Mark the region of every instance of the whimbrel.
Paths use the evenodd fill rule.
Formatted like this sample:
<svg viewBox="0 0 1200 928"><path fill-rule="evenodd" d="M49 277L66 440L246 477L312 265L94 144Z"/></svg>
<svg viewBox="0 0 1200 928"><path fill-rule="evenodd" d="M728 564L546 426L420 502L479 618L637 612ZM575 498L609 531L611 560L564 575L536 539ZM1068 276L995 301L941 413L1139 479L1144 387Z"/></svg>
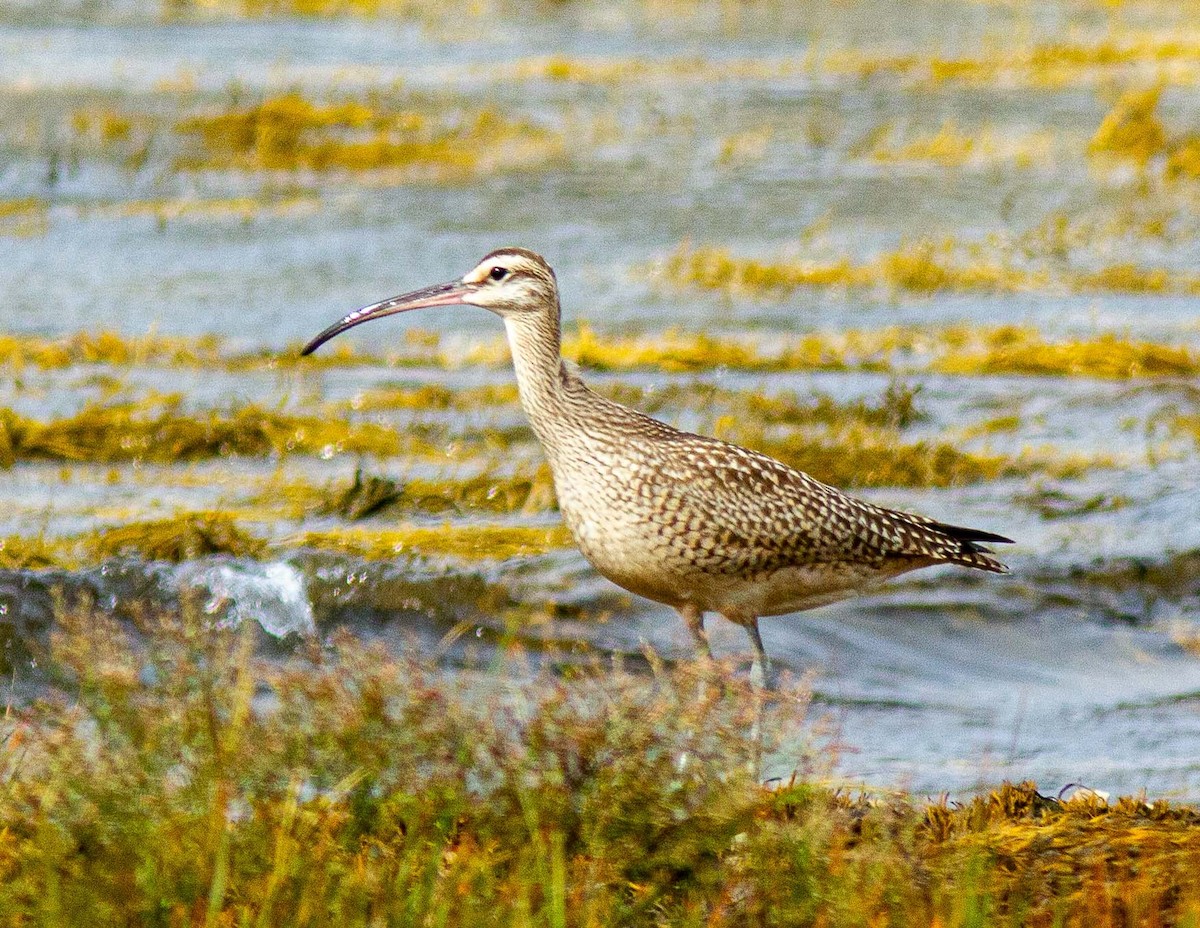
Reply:
<svg viewBox="0 0 1200 928"><path fill-rule="evenodd" d="M485 308L503 319L512 354L520 401L548 458L562 516L582 552L599 573L629 591L677 609L702 651L709 652L703 614L713 611L747 629L755 654L754 675L761 680L769 671L758 619L829 604L913 569L947 563L1000 573L1008 570L979 542L1012 543L1006 537L877 506L854 498L768 456L715 438L685 432L593 393L560 358L560 304L555 275L545 260L533 251L514 247L495 250L461 279L424 288L356 310L322 332L302 350L307 355L334 336L362 323L418 308L463 305Z"/></svg>

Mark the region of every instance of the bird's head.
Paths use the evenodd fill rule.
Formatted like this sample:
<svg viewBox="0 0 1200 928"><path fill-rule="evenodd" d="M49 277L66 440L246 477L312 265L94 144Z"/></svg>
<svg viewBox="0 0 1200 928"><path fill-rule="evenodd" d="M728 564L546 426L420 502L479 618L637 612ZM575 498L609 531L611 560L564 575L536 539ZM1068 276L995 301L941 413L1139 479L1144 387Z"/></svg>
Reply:
<svg viewBox="0 0 1200 928"><path fill-rule="evenodd" d="M493 251L460 279L428 287L378 302L354 311L322 332L306 345L302 353L306 355L337 335L359 324L389 315L422 308L459 305L479 306L505 319L524 316L558 312L558 294L554 272L540 255L523 248L509 247Z"/></svg>

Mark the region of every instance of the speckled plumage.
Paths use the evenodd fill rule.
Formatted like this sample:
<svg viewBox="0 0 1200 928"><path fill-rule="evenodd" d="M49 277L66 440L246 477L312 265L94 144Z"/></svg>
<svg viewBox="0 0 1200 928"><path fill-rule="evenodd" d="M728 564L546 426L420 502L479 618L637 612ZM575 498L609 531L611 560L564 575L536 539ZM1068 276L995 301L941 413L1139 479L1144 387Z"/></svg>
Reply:
<svg viewBox="0 0 1200 928"><path fill-rule="evenodd" d="M762 454L713 438L684 432L595 394L560 359L560 306L553 272L541 257L525 249L507 248L493 252L459 282L438 286L358 311L323 333L307 349L365 319L422 305L445 305L454 291L464 303L490 309L505 321L522 404L549 460L563 518L584 555L602 575L634 593L677 608L704 648L702 613L716 612L745 626L765 667L757 618L802 610L837 601L901 573L942 562L998 572L1007 570L979 541L1008 542L1006 538L868 504Z"/></svg>

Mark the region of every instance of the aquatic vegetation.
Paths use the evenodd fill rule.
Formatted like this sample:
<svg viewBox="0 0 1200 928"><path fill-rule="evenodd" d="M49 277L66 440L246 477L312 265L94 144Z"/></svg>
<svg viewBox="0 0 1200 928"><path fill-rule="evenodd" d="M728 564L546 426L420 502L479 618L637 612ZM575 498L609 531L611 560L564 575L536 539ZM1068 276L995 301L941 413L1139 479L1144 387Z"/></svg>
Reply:
<svg viewBox="0 0 1200 928"><path fill-rule="evenodd" d="M603 336L582 322L576 332L564 338L562 349L565 356L588 368L605 371L652 369L678 373L724 368L763 373L791 370L888 370L893 355L922 343L927 337L919 331L890 328L874 331L858 330L834 333L813 333L795 336L776 346L768 347L744 338L721 337L702 332L684 332L673 328L651 336ZM468 360L486 361L496 349L480 348L471 353Z"/></svg>
<svg viewBox="0 0 1200 928"><path fill-rule="evenodd" d="M178 158L176 166L184 170L224 169L282 171L365 171L385 169L414 169L442 177L467 176L494 169L543 162L560 151L561 141L551 132L528 123L511 121L488 109L450 119L410 110L387 109L357 101L321 104L313 102L294 92L223 112L192 117L177 124L177 131L198 141L198 151Z"/></svg>
<svg viewBox="0 0 1200 928"><path fill-rule="evenodd" d="M727 249L701 246L694 247L686 242L662 263L659 276L674 283L690 285L703 289L736 292L768 293L773 292L786 294L802 287L867 286L865 275L846 258L831 262L809 261L765 262L752 259L734 258Z"/></svg>
<svg viewBox="0 0 1200 928"><path fill-rule="evenodd" d="M1036 512L1045 520L1071 518L1095 513L1116 511L1129 505L1130 500L1126 496L1101 493L1080 497L1058 488L1040 487L1028 493L1017 495L1016 500Z"/></svg>
<svg viewBox="0 0 1200 928"><path fill-rule="evenodd" d="M542 512L554 507L552 485L545 465L512 460L513 449L526 449L535 461L533 436L527 425L465 427L443 422L407 422L401 427L355 422L332 415L302 415L266 410L252 404L225 411L183 412L178 397L153 397L139 401L92 405L65 419L40 422L0 409L0 466L10 467L22 460L53 460L98 463L140 462L166 464L227 457L372 455L380 458L417 457L440 461L483 460L486 470L460 478L400 480L367 475L360 469L348 485L319 487L301 483L271 484L246 496L243 505L262 506L297 519L324 513L355 521L386 509L417 514ZM943 441L904 441L900 432L922 418L914 389L893 383L878 401L837 402L827 395L763 394L698 384L668 386L648 394L615 385L607 392L655 413L693 411L704 418L697 428L777 457L830 483L848 486L945 486L1038 473L1060 475L1112 464L1100 458L1065 456L1047 450L1014 458L965 450ZM506 462L498 473L493 465L502 459Z"/></svg>
<svg viewBox="0 0 1200 928"><path fill-rule="evenodd" d="M735 294L784 297L802 288L864 288L928 295L945 292L997 293L1052 290L1087 293L1200 293L1200 277L1162 268L1144 268L1125 262L1093 270L1052 268L1049 264L1038 266L1008 247L977 244L963 246L951 240L939 242L919 240L882 253L871 261L854 261L849 258L821 261L794 259L764 260L734 256L725 248L684 244L658 264L656 277L677 285Z"/></svg>
<svg viewBox="0 0 1200 928"><path fill-rule="evenodd" d="M1072 570L1072 579L1085 587L1098 587L1121 593L1135 593L1148 602L1162 597L1176 602L1197 596L1195 579L1200 571L1200 550L1167 551L1167 556L1159 558L1121 558L1104 561L1098 560L1093 564Z"/></svg>
<svg viewBox="0 0 1200 928"><path fill-rule="evenodd" d="M289 519L300 520L313 515L333 515L352 521L385 512L390 517L401 513L427 515L487 513L500 514L534 514L554 510L556 505L548 466L541 464L530 473L513 473L510 467L490 468L462 476L399 479L370 474L359 468L352 479L331 483L316 483L272 478L262 482L237 505L270 509Z"/></svg>
<svg viewBox="0 0 1200 928"><path fill-rule="evenodd" d="M868 288L879 287L925 294L949 290L1000 292L1043 286L1050 281L1047 276L990 261L961 262L954 256L952 244L936 245L926 240L881 255L872 262L855 262L848 258L825 261L790 260L770 261L735 257L726 249L685 244L663 261L659 270L659 277L676 284L727 292L784 296L798 289L812 287Z"/></svg>
<svg viewBox="0 0 1200 928"><path fill-rule="evenodd" d="M76 109L71 118L72 129L77 136L91 136L101 145L128 140L134 128L134 119L128 114L102 108Z"/></svg>
<svg viewBox="0 0 1200 928"><path fill-rule="evenodd" d="M32 538L9 537L0 539L0 570L36 570L54 566L58 561L55 545L43 537Z"/></svg>
<svg viewBox="0 0 1200 928"><path fill-rule="evenodd" d="M943 441L906 441L893 429L851 422L823 429L805 429L783 432L766 428L760 423L723 418L716 422L717 436L768 454L827 483L848 488L961 486L991 480L1040 475L1069 480L1096 468L1115 466L1114 459L1098 456L1064 455L1049 449L1032 449L1015 456L965 450Z"/></svg>
<svg viewBox="0 0 1200 928"><path fill-rule="evenodd" d="M186 513L167 519L144 522L133 522L97 531L79 539L89 561L96 562L118 557L135 557L150 561L167 561L176 563L216 554L257 559L267 552L267 542L241 529L226 515L218 513Z"/></svg>
<svg viewBox="0 0 1200 928"><path fill-rule="evenodd" d="M1171 410L1164 416L1164 420L1171 431L1174 435L1190 436L1200 449L1200 414L1192 414Z"/></svg>
<svg viewBox="0 0 1200 928"><path fill-rule="evenodd" d="M1164 168L1164 173L1167 178L1173 180L1184 178L1196 179L1200 177L1200 137L1188 136L1173 147L1168 156Z"/></svg>
<svg viewBox="0 0 1200 928"><path fill-rule="evenodd" d="M509 405L516 403L518 398L516 383L457 389L453 389L441 384L429 383L415 387L401 386L390 386L363 391L356 394L347 404L354 412L369 412L395 410L472 410L482 406Z"/></svg>
<svg viewBox="0 0 1200 928"><path fill-rule="evenodd" d="M1106 332L1089 339L1049 341L1035 327L1012 325L990 327L957 325L938 328L887 327L871 330L851 330L798 335L771 351L754 342L672 330L655 337L602 337L586 327L564 343L564 352L588 367L604 370L660 369L673 372L725 367L746 371L817 370L934 371L959 375L1028 374L1117 378L1191 376L1200 371L1200 353L1191 347L1132 339ZM474 350L473 360L488 361L490 348Z"/></svg>
<svg viewBox="0 0 1200 928"><path fill-rule="evenodd" d="M0 236L28 237L43 234L48 227L49 215L49 203L43 199L36 197L24 197L13 199L0 198Z"/></svg>
<svg viewBox="0 0 1200 928"><path fill-rule="evenodd" d="M960 440L969 441L977 438L991 435L1016 432L1021 427L1021 417L1016 414L1005 414L977 422L957 430L957 434Z"/></svg>
<svg viewBox="0 0 1200 928"><path fill-rule="evenodd" d="M121 557L176 563L219 554L255 560L306 550L338 553L374 560L388 560L407 557L445 558L469 562L538 556L571 545L570 533L560 524L538 526L472 522L435 525L392 524L385 528L349 527L307 532L275 541L260 537L237 522L235 508L232 515L226 512L180 512L167 519L126 522L60 538L0 537L0 570L76 569Z"/></svg>
<svg viewBox="0 0 1200 928"><path fill-rule="evenodd" d="M48 209L48 204L45 200L35 197L27 197L16 199L0 199L0 220L16 217L40 216L45 214Z"/></svg>
<svg viewBox="0 0 1200 928"><path fill-rule="evenodd" d="M1156 112L1162 91L1161 86L1145 90L1129 91L1122 95L1106 115L1089 143L1089 153L1129 159L1144 167L1150 160L1165 149L1167 142L1166 129Z"/></svg>
<svg viewBox="0 0 1200 928"><path fill-rule="evenodd" d="M301 503L300 514L314 511L356 521L385 510L436 515L449 513L464 514L484 512L502 514L531 514L556 508L549 466L542 464L530 475L486 471L458 479L415 479L401 480L365 474L359 467L348 486L321 489L304 485L293 485L284 492Z"/></svg>
<svg viewBox="0 0 1200 928"><path fill-rule="evenodd" d="M390 559L406 555L472 561L484 559L491 560L536 556L571 545L570 535L563 525L546 526L466 524L446 523L440 526L403 525L386 529L349 528L305 533L298 541L299 546L318 550L333 551L373 560Z"/></svg>
<svg viewBox="0 0 1200 928"><path fill-rule="evenodd" d="M161 117L146 113L131 113L100 104L74 109L70 115L71 157L99 157L120 163L127 170L136 171L145 166L159 141Z"/></svg>
<svg viewBox="0 0 1200 928"><path fill-rule="evenodd" d="M1104 334L1090 340L1046 342L1032 330L1014 327L989 333L984 346L946 354L933 364L935 370L953 374L1021 374L1055 376L1080 376L1115 379L1146 377L1185 377L1200 374L1200 352L1182 345L1174 346L1121 338L1112 334Z"/></svg>
<svg viewBox="0 0 1200 928"><path fill-rule="evenodd" d="M568 679L525 671L475 687L412 659L397 659L342 635L310 658L276 665L252 656L254 627L214 628L200 616L150 616L137 640L109 615L81 607L63 612L39 662L71 688L71 699L47 699L0 718L0 918L16 923L90 924L101 911L113 921L368 926L379 922L465 926L497 921L549 925L678 926L932 924L955 928L984 924L1135 925L1149 912L1164 924L1186 924L1200 913L1200 812L1188 806L1130 798L1110 802L1085 789L1063 799L1039 794L1033 784L1006 785L961 803L923 801L901 794L853 794L798 776L766 789L750 771L758 749L749 733L759 710L767 745L806 743L803 694L783 692L765 708L746 684L720 667L653 665L646 675L598 664L572 670ZM793 748L797 765L813 761Z"/></svg>
<svg viewBox="0 0 1200 928"><path fill-rule="evenodd" d="M398 502L402 494L401 484L393 479L372 475L364 477L363 471L360 466L355 472L352 483L323 504L323 510L350 521L354 521L368 517Z"/></svg>
<svg viewBox="0 0 1200 928"><path fill-rule="evenodd" d="M809 426L858 422L865 425L904 428L927 417L917 401L923 389L920 384L914 386L893 380L877 401L862 398L851 401L839 401L819 390L804 396L790 391L767 393L754 390L735 390L700 381L682 383L671 383L648 390L626 384L612 383L598 385L595 389L606 397L655 415L668 411L685 410L703 412L713 417L722 417L768 425Z"/></svg>
<svg viewBox="0 0 1200 928"><path fill-rule="evenodd" d="M993 163L999 161L1011 161L1019 167L1028 167L1035 163L1049 161L1053 152L1054 138L1053 133L1043 132L1022 135L985 126L977 135L965 132L953 121L946 121L935 134L920 134L908 139L895 139L892 133L876 142L870 153L874 160L886 163L929 162L946 167L957 167Z"/></svg>
<svg viewBox="0 0 1200 928"><path fill-rule="evenodd" d="M806 397L793 392L767 393L755 390L736 390L697 380L680 383L669 383L649 389L621 383L596 383L592 388L603 396L652 414L692 410L715 414L749 416L768 424L798 425L842 421L853 418L869 424L906 426L924 417L916 402L922 388L893 381L877 402L865 399L842 402L820 391ZM438 384L425 384L418 387L390 387L357 393L347 405L356 412L386 410L475 410L485 406L514 407L518 401L516 384L507 384L454 389ZM602 360L605 366L611 362L606 351ZM594 341L587 350L596 351ZM589 331L587 337L594 340L595 335Z"/></svg>
<svg viewBox="0 0 1200 928"><path fill-rule="evenodd" d="M1117 160L1131 161L1144 170L1153 159L1161 159L1163 175L1170 180L1200 179L1200 138L1194 131L1181 135L1170 133L1157 112L1163 88L1161 83L1151 89L1125 91L1105 116L1089 144L1089 154Z"/></svg>
<svg viewBox="0 0 1200 928"><path fill-rule="evenodd" d="M1027 453L1015 458L962 450L946 442L904 442L898 431L921 418L914 404L915 392L893 384L878 405L861 400L842 404L819 394L807 402L788 394L769 396L697 384L656 390L642 407L659 414L672 407L685 391L690 394L684 407L698 409L705 417L704 431L774 456L827 482L848 487L879 486L941 487L1030 474L1077 475L1095 467L1112 466L1112 461L1101 457L1063 456L1049 450ZM418 435L433 448L452 448L459 454L489 455L533 442L533 435L524 425L510 429L478 428L458 429L418 423L406 426L405 434ZM497 485L491 477L474 478L460 491L440 489L425 496L420 482L392 489L386 504L418 509L474 503L484 510L495 508L479 495L498 493L501 486L523 502L523 512L536 492L506 480ZM540 500L550 502L550 480L542 470ZM638 390L609 390L615 398L635 401ZM348 490L351 503L364 488Z"/></svg>
<svg viewBox="0 0 1200 928"><path fill-rule="evenodd" d="M268 542L242 529L228 514L208 512L184 512L167 519L125 522L119 525L103 527L77 535L52 538L41 536L33 538L12 537L0 539L0 570L38 570L50 568L74 569L116 558L135 558L147 561L164 561L176 563L217 554L256 559L264 557L268 552Z"/></svg>
<svg viewBox="0 0 1200 928"><path fill-rule="evenodd" d="M504 514L529 514L556 509L552 480L548 466L542 463L530 474L520 473L502 476L486 472L457 480L438 480L412 479L404 483L396 502L401 509L431 514L485 512Z"/></svg>
<svg viewBox="0 0 1200 928"><path fill-rule="evenodd" d="M315 415L293 415L246 404L224 415L216 412L189 414L181 410L179 397L165 397L136 402L89 406L70 418L43 422L28 419L6 409L0 409L0 466L10 466L19 459L42 459L107 463L130 461L170 463L216 457L309 454L330 457L339 453L395 455L405 446L395 430L368 423L349 423Z"/></svg>
<svg viewBox="0 0 1200 928"><path fill-rule="evenodd" d="M233 372L287 368L314 369L350 366L414 366L423 365L448 366L450 361L427 346L409 341L396 353L386 357L355 350L350 342L334 342L317 355L302 358L299 344L278 350L232 351L225 340L215 335L186 337L151 335L125 336L107 330L93 333L79 332L63 338L46 338L30 335L0 335L0 363L19 369L29 366L45 369L57 369L86 364L153 367L157 366L218 368ZM157 206L150 206L147 213L157 215Z"/></svg>
<svg viewBox="0 0 1200 928"><path fill-rule="evenodd" d="M625 370L641 368L653 368L671 372L684 372L723 367L745 370L776 370L785 368L786 360L762 356L753 346L719 338L703 333L685 333L673 329L651 339L632 337L599 337L590 326L580 324L576 333L564 339L563 354L585 367L597 370Z"/></svg>
<svg viewBox="0 0 1200 928"><path fill-rule="evenodd" d="M555 54L519 59L510 63L488 64L487 75L493 79L522 81L539 80L586 85L617 86L636 84L694 84L723 81L760 81L814 74L813 61L811 55L771 57L716 57L697 55L680 55L672 57L633 57L593 56L579 57ZM760 141L748 139L751 149L758 147ZM680 5L676 4L672 16L680 12ZM692 10L705 8L705 4L696 4Z"/></svg>
<svg viewBox="0 0 1200 928"><path fill-rule="evenodd" d="M942 89L948 86L1009 89L1021 87L1054 90L1063 88L1101 86L1117 81L1144 80L1148 70L1167 85L1192 86L1200 81L1200 39L1190 27L1154 30L1113 27L1095 37L1073 36L1068 39L991 45L975 53L950 58L940 54L904 53L857 48L839 49L815 58L814 67L818 72L853 76L862 79L902 79L913 85Z"/></svg>
<svg viewBox="0 0 1200 928"><path fill-rule="evenodd" d="M927 370L964 375L1015 373L1112 377L1187 376L1200 369L1196 351L1188 346L1130 339L1116 333L1101 333L1087 340L1050 341L1034 327L1013 325L921 327L897 326L797 334L780 341L668 329L660 333L633 336L604 334L583 323L564 336L563 355L590 369L602 371L660 370L674 374L725 369L749 372L862 370L912 373ZM499 338L450 350L433 345L407 346L385 357L356 351L350 342L333 343L327 353L301 359L297 350L230 353L216 337L195 339L154 337L126 338L111 333L81 334L60 340L0 335L0 363L14 367L64 368L84 364L203 367L239 371L372 366L458 368L475 364L507 369L510 363L507 344ZM385 386L359 392L340 408L344 412L468 410L516 403L516 385L507 382L454 390L439 384ZM1155 273L1120 264L1092 275L1107 286L1152 292L1175 285ZM622 401L658 408L695 405L686 394L707 389L696 385L647 394L600 386ZM769 417L783 415L780 405L793 407L795 416L808 417L790 398L746 395L742 400L729 393L710 397Z"/></svg>
<svg viewBox="0 0 1200 928"><path fill-rule="evenodd" d="M89 332L83 331L61 339L46 339L33 336L0 335L0 362L19 370L27 366L45 369L63 368L79 364L146 365L156 364L196 366L222 363L221 341L215 337L175 338L152 335L137 337L126 337L110 331Z"/></svg>
<svg viewBox="0 0 1200 928"><path fill-rule="evenodd" d="M768 454L827 483L846 488L884 487L942 487L962 485L1030 472L1036 465L1025 466L1001 456L964 451L944 442L904 442L893 431L858 427L844 427L824 433L792 432L780 435L766 432L758 424L736 424L722 419L718 433L723 438Z"/></svg>
<svg viewBox="0 0 1200 928"><path fill-rule="evenodd" d="M506 455L518 446L532 447L533 435L525 424L508 427L457 427L441 423L409 422L401 430L371 423L356 423L329 416L285 414L250 405L222 413L212 411L190 414L179 410L178 399L170 397L87 407L72 417L44 422L26 419L9 410L0 410L0 465L11 467L19 460L42 459L99 463L142 462L171 463L235 456L371 454L378 457L419 456L439 460ZM348 518L362 517L386 506L428 512L483 510L497 512L541 510L551 504L550 480L545 469L501 477L487 472L456 481L413 480L402 483L375 479L328 492L329 510ZM805 404L795 397L713 392L708 413L717 415L713 425L746 416L748 422L793 427L856 423L864 428L895 428L911 423L918 414L912 404L912 394L898 389L876 406L863 401L841 405L824 396ZM296 486L283 495L300 505L300 515L312 507L313 493ZM707 392L699 389L691 399L702 400ZM800 435L789 440L802 444Z"/></svg>
<svg viewBox="0 0 1200 928"><path fill-rule="evenodd" d="M761 161L767 150L772 138L772 127L768 126L762 128L744 131L727 136L721 140L720 147L716 160L717 164L725 167L750 164Z"/></svg>

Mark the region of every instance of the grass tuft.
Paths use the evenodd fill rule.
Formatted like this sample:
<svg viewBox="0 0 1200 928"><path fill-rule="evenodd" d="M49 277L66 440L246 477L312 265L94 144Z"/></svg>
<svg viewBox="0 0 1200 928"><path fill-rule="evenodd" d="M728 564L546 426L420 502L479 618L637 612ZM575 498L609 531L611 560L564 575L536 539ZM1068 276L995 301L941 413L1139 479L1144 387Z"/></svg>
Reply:
<svg viewBox="0 0 1200 928"><path fill-rule="evenodd" d="M0 722L0 920L14 924L442 925L797 926L1041 924L1102 925L1183 924L1200 908L1200 811L1139 799L1106 800L1084 789L1065 800L1039 794L1033 784L1006 785L964 803L924 802L901 795L853 795L794 777L775 789L762 787L750 772L758 746L749 733L760 711L768 749L795 735L805 702L785 692L769 707L726 666L665 667L652 659L649 674L593 664L559 678L547 673L469 682L411 659L399 659L340 634L327 648L282 665L254 658L253 622L236 629L214 627L195 611L142 617L135 630L81 605L62 610L41 663L70 694L10 712Z"/></svg>

